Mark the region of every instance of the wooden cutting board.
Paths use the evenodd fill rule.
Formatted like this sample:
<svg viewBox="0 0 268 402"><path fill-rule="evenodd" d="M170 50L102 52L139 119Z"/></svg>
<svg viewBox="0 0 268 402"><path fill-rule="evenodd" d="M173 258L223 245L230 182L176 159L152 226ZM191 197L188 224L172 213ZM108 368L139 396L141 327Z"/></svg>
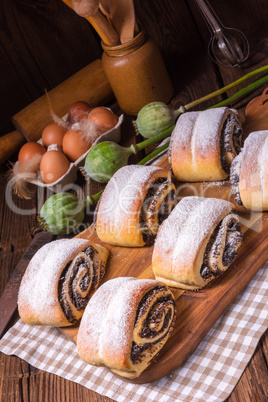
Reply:
<svg viewBox="0 0 268 402"><path fill-rule="evenodd" d="M170 338L157 357L145 371L137 378L132 380L121 378L129 382L136 383L147 383L161 378L170 373L186 361L227 307L245 287L268 259L267 237L268 233L268 213L249 212L238 206L237 211L241 219L244 242L235 261L223 275L209 284L200 291L185 291L171 288L175 295L177 308L177 316L175 328ZM97 237L95 230L92 226L77 236L86 238L103 245L110 250L110 257L107 265L106 272L103 282L116 277L131 276L142 278L154 278L151 268L151 259L153 247L134 248L118 247L102 243ZM178 199L185 196L190 195L221 198L234 202L229 183L229 181L218 183L181 183L177 185L177 191ZM73 327L61 328L60 331L75 342L79 324ZM157 165L168 168L167 158L163 158Z"/></svg>

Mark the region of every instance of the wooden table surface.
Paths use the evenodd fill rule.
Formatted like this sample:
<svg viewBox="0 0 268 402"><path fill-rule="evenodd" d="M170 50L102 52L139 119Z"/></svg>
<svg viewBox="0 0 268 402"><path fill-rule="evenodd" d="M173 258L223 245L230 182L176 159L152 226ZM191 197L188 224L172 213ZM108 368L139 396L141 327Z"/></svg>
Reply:
<svg viewBox="0 0 268 402"><path fill-rule="evenodd" d="M177 1L170 1L168 13L163 13L161 1L156 1L154 11L149 19L150 6L149 2L135 1L139 19L152 34L158 43L164 55L175 89L175 95L170 107L178 107L207 94L237 79L256 68L268 64L268 30L267 26L268 12L266 2L262 0L253 2L235 1L226 1L226 8L230 10L233 6L236 10L235 15L223 10L223 15L228 16L229 25L238 26L248 37L251 48L250 59L239 68L229 68L219 67L211 62L207 55L206 46L208 35L206 28L191 0L179 11ZM7 356L0 353L0 401L98 401L102 402L111 400L70 381L37 369L15 356ZM15 267L34 236L34 230L37 226L36 216L45 199L50 195L42 190L35 191L35 196L30 200L21 200L14 195L7 201L5 192L8 180L9 165L6 163L0 167L0 205L2 213L0 217L1 236L0 245L1 270L0 281L0 295L2 294ZM263 401L268 399L268 330L260 340L255 352L228 401ZM176 24L180 11L186 16L186 11L190 12L196 24L190 35L191 45L186 46L184 40L187 36L186 27ZM14 113L40 95L34 86L28 88L28 98L19 93L20 102L16 103L17 110L12 109L12 104L8 104L10 113ZM123 126L122 144L126 145L133 141L134 133L131 123L131 118L127 116ZM101 185L92 182L89 187L79 175L79 197L85 196L90 190L92 194L101 189ZM243 121L245 105L254 97L260 94L263 88L261 88L234 105L238 110ZM226 97L221 96L196 108L195 110L203 109ZM64 75L59 75L58 80L63 79L75 72L65 68ZM89 225L93 214L88 210L85 221ZM218 14L221 9L222 1L214 1ZM31 1L27 2L18 1L13 3L24 7L26 2L30 8ZM8 14L7 2L3 1L6 18L12 18ZM72 67L78 69L92 60L82 60L82 65ZM160 31L163 27L167 28L166 35L169 39L165 42L165 35ZM245 21L244 11L254 19ZM156 22L161 18L162 24L156 29ZM15 162L18 155L14 155L9 162ZM97 49L93 58L100 57ZM229 90L228 95L232 95L236 90ZM9 62L15 62L11 53ZM37 2L39 9L43 2ZM60 67L55 64L52 68L56 69ZM56 81L50 85L57 85ZM14 89L10 82L10 89ZM16 212L15 207L21 210ZM4 40L2 35L2 45Z"/></svg>

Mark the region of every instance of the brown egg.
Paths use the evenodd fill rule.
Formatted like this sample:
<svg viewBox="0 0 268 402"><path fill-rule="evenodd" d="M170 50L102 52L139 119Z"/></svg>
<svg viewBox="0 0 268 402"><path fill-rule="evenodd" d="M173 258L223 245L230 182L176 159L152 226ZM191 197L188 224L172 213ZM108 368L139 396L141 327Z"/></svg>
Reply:
<svg viewBox="0 0 268 402"><path fill-rule="evenodd" d="M55 150L48 150L43 156L41 160L40 167L40 173L44 183L50 184L56 181L68 171L70 165L70 161L67 158L61 151Z"/></svg>
<svg viewBox="0 0 268 402"><path fill-rule="evenodd" d="M104 107L97 107L93 109L92 109L88 115L88 120L94 122L95 125L97 129L100 133L103 133L108 131L114 127L117 123L118 122L118 118L111 110Z"/></svg>
<svg viewBox="0 0 268 402"><path fill-rule="evenodd" d="M39 169L40 163L42 157L46 152L46 148L39 143L35 142L28 142L22 146L19 152L18 156L18 160L20 167L20 171L36 173Z"/></svg>
<svg viewBox="0 0 268 402"><path fill-rule="evenodd" d="M81 101L77 101L71 105L68 111L67 117L67 121L72 124L76 123L83 119L86 119L88 115L88 114L92 109L92 108L87 102Z"/></svg>
<svg viewBox="0 0 268 402"><path fill-rule="evenodd" d="M59 146L62 146L63 137L64 137L66 130L65 128L61 126L56 123L52 123L47 125L44 129L42 133L42 141L45 147L48 147L49 145L56 144Z"/></svg>
<svg viewBox="0 0 268 402"><path fill-rule="evenodd" d="M73 162L75 161L86 152L89 150L92 145L92 139L88 136L84 134L81 130L76 130L72 129L68 131L67 131L64 137L62 146L64 154Z"/></svg>

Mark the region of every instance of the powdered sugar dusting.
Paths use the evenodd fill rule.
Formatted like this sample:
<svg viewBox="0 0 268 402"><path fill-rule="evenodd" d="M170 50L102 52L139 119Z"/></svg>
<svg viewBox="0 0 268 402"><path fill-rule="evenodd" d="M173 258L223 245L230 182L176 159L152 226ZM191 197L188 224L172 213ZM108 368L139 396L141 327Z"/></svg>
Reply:
<svg viewBox="0 0 268 402"><path fill-rule="evenodd" d="M202 158L206 158L211 150L215 150L219 149L219 139L222 126L224 121L224 117L228 109L227 107L219 107L221 108L216 108L198 112L187 112L179 118L173 133L174 139L175 140L173 144L181 149L186 149L190 141L191 144L191 148L193 163L195 162L195 155L198 154Z"/></svg>
<svg viewBox="0 0 268 402"><path fill-rule="evenodd" d="M154 280L138 279L130 277L123 277L109 280L101 286L91 298L86 308L81 321L77 342L78 350L86 349L88 344L92 344L90 346L92 353L91 360L96 354L95 361L100 360L111 367L122 364L122 360L130 356L133 334L133 330L136 314L137 307L142 296L149 288L159 285L159 282Z"/></svg>
<svg viewBox="0 0 268 402"><path fill-rule="evenodd" d="M130 165L123 167L116 172L108 183L104 191L98 211L98 214L106 225L110 227L110 228L120 226L120 222L124 222L124 217L127 217L129 213L133 208L133 203L139 200L143 201L145 195L142 190L144 185L156 171L164 169L154 166Z"/></svg>
<svg viewBox="0 0 268 402"><path fill-rule="evenodd" d="M230 202L223 200L214 198L192 197L184 197L161 226L158 233L155 244L155 248L164 260L166 255L170 255L169 262L175 267L179 263L181 267L185 267L192 263L199 248L206 236L212 232L222 213L233 206Z"/></svg>
<svg viewBox="0 0 268 402"><path fill-rule="evenodd" d="M223 107L219 108L210 109L200 112L197 119L193 136L193 141L195 145L195 149L193 155L193 162L195 161L194 154L200 155L201 158L205 159L211 151L219 150L220 145L219 140L223 123L225 119L224 118L227 108Z"/></svg>
<svg viewBox="0 0 268 402"><path fill-rule="evenodd" d="M256 172L256 170L260 170L260 166L263 162L263 158L262 157L258 160L260 152L263 146L265 141L268 137L268 131L259 131L255 132L252 132L246 139L242 150L243 154L243 164L245 163L247 167L247 169L250 169L252 173Z"/></svg>
<svg viewBox="0 0 268 402"><path fill-rule="evenodd" d="M263 204L265 209L267 209L268 207L268 167L267 169L268 163L268 130L267 132L267 137L263 146L262 151L262 152L259 159L259 163L261 167L261 179L263 195Z"/></svg>
<svg viewBox="0 0 268 402"><path fill-rule="evenodd" d="M242 152L241 176L241 180L240 184L241 188L245 191L252 191L252 197L257 197L258 191L262 191L262 202L259 198L257 202L266 203L265 199L268 197L264 190L267 179L267 172L268 138L268 129L263 131L259 131L253 132L246 138Z"/></svg>
<svg viewBox="0 0 268 402"><path fill-rule="evenodd" d="M248 155L249 153L251 157L251 163L247 168L251 170L252 173L259 173L260 179L260 185L263 190L264 177L267 172L267 163L265 166L265 162L267 158L268 152L268 130L264 130L266 131L261 131L253 132L249 135L245 141L243 151L243 160L249 160Z"/></svg>
<svg viewBox="0 0 268 402"><path fill-rule="evenodd" d="M172 133L171 139L171 143L175 146L179 145L181 149L186 149L191 141L192 133L197 118L199 114L199 112L188 112L186 113L181 115L178 120L176 124L175 128Z"/></svg>
<svg viewBox="0 0 268 402"><path fill-rule="evenodd" d="M261 148L259 151L258 159L258 163L260 179L260 188L262 192L262 203L265 209L265 204L266 206L268 200L268 196L267 189L265 183L267 182L268 172L267 165L268 167L268 131L265 131L263 135L264 137L263 143Z"/></svg>
<svg viewBox="0 0 268 402"><path fill-rule="evenodd" d="M32 314L38 317L41 311L43 317L47 317L50 318L53 313L53 308L59 304L58 297L58 280L64 267L68 261L72 259L74 255L83 249L87 245L88 241L84 239L73 238L75 239L62 239L51 242L45 245L38 250L31 260L22 279L18 299L19 307L29 306L32 311Z"/></svg>

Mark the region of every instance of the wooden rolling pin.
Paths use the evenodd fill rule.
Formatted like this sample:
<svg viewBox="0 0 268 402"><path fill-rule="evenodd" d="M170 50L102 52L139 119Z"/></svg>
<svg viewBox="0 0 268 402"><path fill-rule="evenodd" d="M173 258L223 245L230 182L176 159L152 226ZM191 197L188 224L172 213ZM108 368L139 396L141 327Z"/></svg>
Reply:
<svg viewBox="0 0 268 402"><path fill-rule="evenodd" d="M111 87L105 74L103 69L101 60L98 59L82 69L50 91L46 94L39 98L12 117L12 121L17 130L0 137L0 164L4 163L9 157L19 150L19 148L27 141L36 141L40 139L43 130L45 126L53 121L49 107L48 96L52 106L53 112L60 117L64 116L67 112L71 104L78 100L85 101L94 106L104 105L111 101L114 97Z"/></svg>

